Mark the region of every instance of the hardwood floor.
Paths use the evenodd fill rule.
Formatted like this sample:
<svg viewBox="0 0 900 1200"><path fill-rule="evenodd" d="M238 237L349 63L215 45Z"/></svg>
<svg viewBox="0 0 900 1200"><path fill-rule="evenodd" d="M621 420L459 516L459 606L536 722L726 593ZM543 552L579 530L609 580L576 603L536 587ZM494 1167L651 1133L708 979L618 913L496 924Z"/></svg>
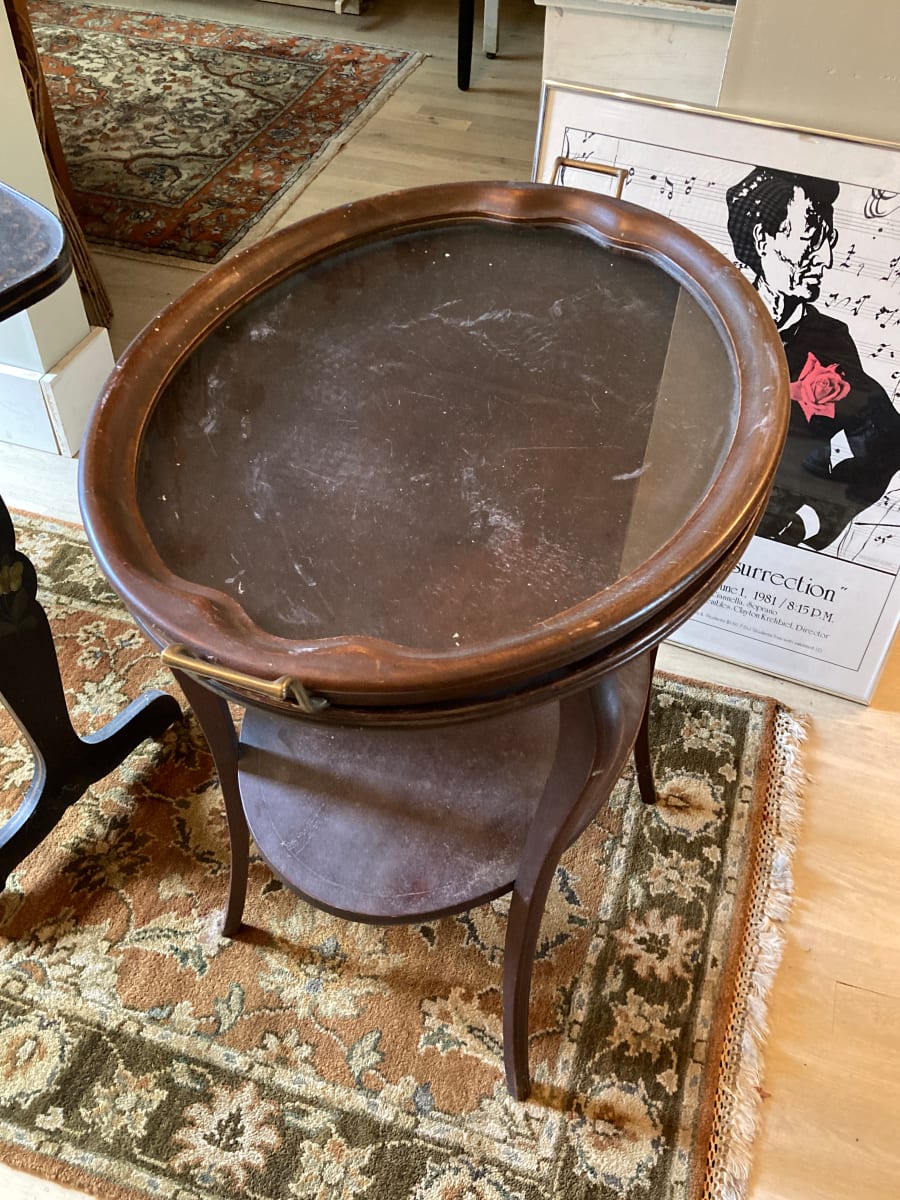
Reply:
<svg viewBox="0 0 900 1200"><path fill-rule="evenodd" d="M217 0L213 5L195 0L160 0L145 7L206 19L217 19L311 35L339 37L421 51L428 57L311 183L280 219L276 228L339 204L401 188L465 179L530 180L540 95L543 12L529 0L506 0L501 25L500 55L492 61L480 52L480 28L476 28L470 91L463 93L456 88L456 0L430 0L422 6L405 0L374 0L368 13L354 17L254 0ZM94 256L114 301L115 314L110 334L117 355L133 334L197 276L198 266L172 260L150 269L137 265L134 258L100 253Z"/></svg>
<svg viewBox="0 0 900 1200"><path fill-rule="evenodd" d="M670 646L660 652L663 669L776 696L810 720L803 762L807 776L803 825L794 866L795 896L782 963L770 1000L761 1121L749 1193L751 1200L893 1200L900 1195L900 897L900 810L895 765L900 729L900 643L893 650L871 706L866 707ZM421 49L431 55L299 198L286 221L361 196L427 182L467 178L529 178L540 84L542 10L525 0L505 0L501 13L501 56L493 62L475 54L471 91L459 94L455 86L455 3L446 0L415 6L399 0L376 0L367 16L352 17L245 0L220 0L215 4L158 0L154 9ZM198 272L184 264L152 265L106 254L98 256L116 308L113 338L117 350ZM77 521L74 463L0 445L0 480L9 504ZM0 1167L0 1194L13 1200L74 1194Z"/></svg>

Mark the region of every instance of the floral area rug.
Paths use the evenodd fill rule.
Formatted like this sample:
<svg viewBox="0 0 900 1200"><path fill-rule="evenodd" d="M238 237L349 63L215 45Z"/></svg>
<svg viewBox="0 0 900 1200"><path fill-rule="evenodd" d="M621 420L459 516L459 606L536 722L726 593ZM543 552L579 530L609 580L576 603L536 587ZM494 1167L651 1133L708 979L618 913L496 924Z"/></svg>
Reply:
<svg viewBox="0 0 900 1200"><path fill-rule="evenodd" d="M779 955L795 823L800 723L771 700L659 676L653 702L653 743L660 804L644 808L631 774L621 780L610 805L562 859L542 925L530 1013L533 1099L513 1102L503 1082L500 988L506 900L420 926L376 927L345 922L301 903L254 858L243 930L233 941L219 935L229 870L224 815L210 759L190 714L81 798L45 843L14 871L0 902L0 1159L99 1196L291 1200L549 1200L732 1200L743 1191L753 1133L765 996ZM74 721L82 731L98 728L148 685L169 685L154 653L101 580L80 529L19 515L18 545L37 565L41 600L52 621ZM32 776L29 756L9 719L0 731L0 779L7 814Z"/></svg>
<svg viewBox="0 0 900 1200"><path fill-rule="evenodd" d="M265 215L269 224L423 58L410 52L270 32L219 23L52 0L31 0L30 13L53 111L73 184L79 220L89 241L108 246L165 254L206 263L216 262Z"/></svg>

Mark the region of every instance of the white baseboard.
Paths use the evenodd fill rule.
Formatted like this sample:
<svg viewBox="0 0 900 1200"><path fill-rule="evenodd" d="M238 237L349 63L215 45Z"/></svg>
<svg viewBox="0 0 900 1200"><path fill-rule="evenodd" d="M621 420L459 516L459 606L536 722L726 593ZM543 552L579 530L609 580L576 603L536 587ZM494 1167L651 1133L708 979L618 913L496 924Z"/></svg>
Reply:
<svg viewBox="0 0 900 1200"><path fill-rule="evenodd" d="M59 455L59 449L40 386L41 374L4 364L0 368L0 440L22 446Z"/></svg>
<svg viewBox="0 0 900 1200"><path fill-rule="evenodd" d="M0 440L21 446L72 457L77 454L84 429L92 407L115 363L107 330L103 328L92 328L89 334L45 375L0 363Z"/></svg>

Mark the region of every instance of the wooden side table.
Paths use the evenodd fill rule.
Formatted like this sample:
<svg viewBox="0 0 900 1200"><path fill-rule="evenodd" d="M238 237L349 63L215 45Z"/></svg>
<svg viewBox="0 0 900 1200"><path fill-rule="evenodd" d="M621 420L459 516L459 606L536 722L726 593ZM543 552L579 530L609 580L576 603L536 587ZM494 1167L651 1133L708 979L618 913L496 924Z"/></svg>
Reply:
<svg viewBox="0 0 900 1200"><path fill-rule="evenodd" d="M764 509L786 429L789 400L781 343L755 292L723 258L679 225L621 202L542 185L462 184L392 194L334 210L282 231L213 269L134 341L93 416L81 464L81 503L100 565L183 685L214 753L228 818L233 862L225 931L237 932L244 904L250 834L275 873L309 902L350 919L377 922L421 921L512 892L504 962L504 1051L508 1089L519 1098L529 1094L528 999L537 932L556 862L606 801L633 747L643 799L653 800L647 709L655 647L709 596L738 560ZM230 719L229 700L245 709L239 733Z"/></svg>

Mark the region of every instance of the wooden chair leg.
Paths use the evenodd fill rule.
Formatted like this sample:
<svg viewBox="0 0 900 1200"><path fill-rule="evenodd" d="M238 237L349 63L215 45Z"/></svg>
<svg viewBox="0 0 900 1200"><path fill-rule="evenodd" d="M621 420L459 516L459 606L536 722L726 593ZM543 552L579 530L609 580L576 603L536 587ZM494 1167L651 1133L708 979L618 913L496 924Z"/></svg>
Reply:
<svg viewBox="0 0 900 1200"><path fill-rule="evenodd" d="M458 40L457 73L458 88L463 91L468 90L470 83L472 54L474 30L474 0L459 0L458 17Z"/></svg>
<svg viewBox="0 0 900 1200"><path fill-rule="evenodd" d="M497 56L499 39L499 0L484 0L483 52L491 60Z"/></svg>

